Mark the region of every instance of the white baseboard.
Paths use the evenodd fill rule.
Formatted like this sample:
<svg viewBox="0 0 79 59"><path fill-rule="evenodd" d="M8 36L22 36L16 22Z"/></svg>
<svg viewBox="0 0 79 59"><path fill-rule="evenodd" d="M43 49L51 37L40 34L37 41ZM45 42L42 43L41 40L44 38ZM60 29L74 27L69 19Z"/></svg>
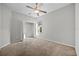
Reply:
<svg viewBox="0 0 79 59"><path fill-rule="evenodd" d="M67 44L60 42L55 41L46 39L47 40L53 42L64 45L69 46L75 48L75 46Z"/></svg>
<svg viewBox="0 0 79 59"><path fill-rule="evenodd" d="M6 43L8 44L4 44L3 46L0 46L0 49L10 44L11 43Z"/></svg>
<svg viewBox="0 0 79 59"><path fill-rule="evenodd" d="M63 45L69 46L75 48L75 46L63 43L54 41L52 41Z"/></svg>

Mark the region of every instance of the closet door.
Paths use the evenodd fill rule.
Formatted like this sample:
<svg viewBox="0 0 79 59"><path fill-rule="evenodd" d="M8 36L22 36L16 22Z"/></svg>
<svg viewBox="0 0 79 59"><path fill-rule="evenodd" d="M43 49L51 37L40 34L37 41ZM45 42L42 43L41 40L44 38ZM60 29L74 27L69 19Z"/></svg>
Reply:
<svg viewBox="0 0 79 59"><path fill-rule="evenodd" d="M11 36L11 43L21 42L23 39L23 25L22 21L17 19L18 18L13 18L11 22L11 32L10 30L11 34L10 32Z"/></svg>

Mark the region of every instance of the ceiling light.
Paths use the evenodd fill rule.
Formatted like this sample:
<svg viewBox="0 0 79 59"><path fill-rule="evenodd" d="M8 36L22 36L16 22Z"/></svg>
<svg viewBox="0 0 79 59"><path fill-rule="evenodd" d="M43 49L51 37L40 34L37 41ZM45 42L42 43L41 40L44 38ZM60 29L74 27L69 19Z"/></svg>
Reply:
<svg viewBox="0 0 79 59"><path fill-rule="evenodd" d="M34 10L35 13L39 13L39 10Z"/></svg>

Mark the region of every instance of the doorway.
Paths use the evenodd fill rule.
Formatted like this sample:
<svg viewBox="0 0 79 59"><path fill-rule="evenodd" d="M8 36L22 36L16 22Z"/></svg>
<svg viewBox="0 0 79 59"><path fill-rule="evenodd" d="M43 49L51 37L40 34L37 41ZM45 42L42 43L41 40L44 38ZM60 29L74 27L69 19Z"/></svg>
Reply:
<svg viewBox="0 0 79 59"><path fill-rule="evenodd" d="M24 39L29 38L34 38L34 31L35 33L34 23L29 22L25 22L24 25Z"/></svg>

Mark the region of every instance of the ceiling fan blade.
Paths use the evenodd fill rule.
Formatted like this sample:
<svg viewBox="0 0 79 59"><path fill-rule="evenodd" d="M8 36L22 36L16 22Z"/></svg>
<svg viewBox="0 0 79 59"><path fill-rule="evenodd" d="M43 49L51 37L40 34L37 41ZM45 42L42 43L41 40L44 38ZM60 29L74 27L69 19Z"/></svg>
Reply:
<svg viewBox="0 0 79 59"><path fill-rule="evenodd" d="M39 16L39 13L37 13L37 16Z"/></svg>
<svg viewBox="0 0 79 59"><path fill-rule="evenodd" d="M40 12L47 13L46 11L40 10L39 9Z"/></svg>
<svg viewBox="0 0 79 59"><path fill-rule="evenodd" d="M38 6L38 3L36 3L36 10Z"/></svg>
<svg viewBox="0 0 79 59"><path fill-rule="evenodd" d="M28 8L33 9L35 9L30 6L26 6Z"/></svg>

